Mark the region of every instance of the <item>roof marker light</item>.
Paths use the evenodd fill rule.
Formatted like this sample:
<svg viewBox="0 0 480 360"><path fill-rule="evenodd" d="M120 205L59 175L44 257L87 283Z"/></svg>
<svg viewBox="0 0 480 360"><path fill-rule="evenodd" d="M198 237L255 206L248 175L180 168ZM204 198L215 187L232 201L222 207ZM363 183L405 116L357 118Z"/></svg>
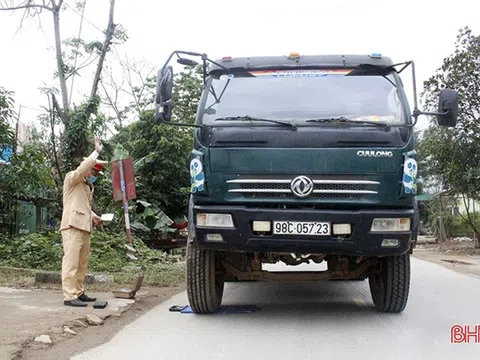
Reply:
<svg viewBox="0 0 480 360"><path fill-rule="evenodd" d="M299 52L290 52L289 56L288 57L288 58L293 59L300 58L300 56Z"/></svg>

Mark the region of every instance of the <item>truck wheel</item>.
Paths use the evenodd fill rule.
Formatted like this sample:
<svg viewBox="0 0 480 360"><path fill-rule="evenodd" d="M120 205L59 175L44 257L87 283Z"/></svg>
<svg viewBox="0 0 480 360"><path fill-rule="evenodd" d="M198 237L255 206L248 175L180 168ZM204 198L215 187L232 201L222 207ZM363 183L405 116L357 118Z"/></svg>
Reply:
<svg viewBox="0 0 480 360"><path fill-rule="evenodd" d="M409 292L410 278L410 255L407 253L400 256L391 256L379 259L379 267L369 275L369 283L371 295L376 308L382 312L399 313L405 309L407 302Z"/></svg>
<svg viewBox="0 0 480 360"><path fill-rule="evenodd" d="M219 308L222 299L225 279L223 274L219 274L216 260L215 251L211 250L203 250L198 248L192 241L187 244L187 291L189 302L193 312L201 314L213 313Z"/></svg>

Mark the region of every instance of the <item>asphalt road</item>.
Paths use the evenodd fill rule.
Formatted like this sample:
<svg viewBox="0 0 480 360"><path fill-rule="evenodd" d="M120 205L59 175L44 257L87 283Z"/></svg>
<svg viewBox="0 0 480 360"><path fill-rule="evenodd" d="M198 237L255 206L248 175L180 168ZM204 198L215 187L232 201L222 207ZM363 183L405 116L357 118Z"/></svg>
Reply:
<svg viewBox="0 0 480 360"><path fill-rule="evenodd" d="M197 360L232 359L380 359L480 359L480 343L473 343L450 344L450 330L452 325L471 325L480 324L480 279L456 273L441 266L412 258L412 279L408 306L402 314L386 314L377 312L373 307L367 281L352 281L289 283L229 283L225 289L223 305L248 304L260 307L261 311L250 314L232 314L198 315L168 312L170 306L188 304L186 293L180 294L155 308L122 330L110 342L73 358L78 359L193 359Z"/></svg>

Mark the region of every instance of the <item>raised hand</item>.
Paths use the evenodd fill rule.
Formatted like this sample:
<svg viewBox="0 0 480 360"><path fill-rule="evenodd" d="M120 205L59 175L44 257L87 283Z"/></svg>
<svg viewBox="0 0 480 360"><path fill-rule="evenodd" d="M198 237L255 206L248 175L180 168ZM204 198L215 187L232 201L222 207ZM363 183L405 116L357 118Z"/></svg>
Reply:
<svg viewBox="0 0 480 360"><path fill-rule="evenodd" d="M96 150L98 154L99 153L102 151L103 147L100 142L100 140L98 136L95 136L95 152Z"/></svg>

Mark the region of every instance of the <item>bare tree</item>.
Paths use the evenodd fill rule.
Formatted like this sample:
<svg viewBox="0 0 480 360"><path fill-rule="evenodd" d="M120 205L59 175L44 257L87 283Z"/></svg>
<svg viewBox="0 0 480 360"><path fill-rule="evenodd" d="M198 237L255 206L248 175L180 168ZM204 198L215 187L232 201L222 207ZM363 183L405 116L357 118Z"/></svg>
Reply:
<svg viewBox="0 0 480 360"><path fill-rule="evenodd" d="M132 61L127 58L125 60L120 62L123 70L126 76L126 80L128 85L128 90L123 90L132 97L132 106L138 114L145 110L150 103L148 100L152 93L153 88L151 79L154 74L155 68L144 61Z"/></svg>
<svg viewBox="0 0 480 360"><path fill-rule="evenodd" d="M45 10L49 12L53 15L53 20L55 47L55 53L57 68L56 72L59 80L61 98L63 108L61 108L55 96L52 96L52 103L64 124L68 125L70 118L70 112L69 99L67 85L66 68L63 56L61 35L60 28L60 16L64 0L24 0L20 1L8 0L0 0L0 10L7 11L14 11L23 10L22 23L25 16L36 17L40 17ZM106 54L109 50L113 39L115 35L116 24L114 24L114 14L115 0L110 0L110 7L107 27L104 33L105 37L99 53L95 74L90 93L90 98L96 96L103 66L105 60Z"/></svg>
<svg viewBox="0 0 480 360"><path fill-rule="evenodd" d="M125 81L125 76L123 75L120 81L115 80L115 76L113 74L113 70L109 67L105 67L104 71L104 75L101 80L100 84L102 88L104 96L102 99L102 103L111 108L114 112L118 127L122 127L124 121L127 117L128 109L125 105L123 99L123 92Z"/></svg>
<svg viewBox="0 0 480 360"><path fill-rule="evenodd" d="M69 110L68 101L68 94L65 76L63 59L62 54L62 47L60 31L60 12L63 4L63 0L53 0L45 1L25 0L20 2L11 0L10 1L4 0L0 6L0 10L7 11L24 10L20 26L22 27L23 19L28 16L33 17L40 16L44 11L48 11L52 13L53 19L55 43L55 47L57 67L57 72L62 96L64 112Z"/></svg>
<svg viewBox="0 0 480 360"><path fill-rule="evenodd" d="M102 49L100 53L94 78L90 94L90 97L92 98L97 95L98 85L100 80L103 67L106 55L110 48L113 37L114 39L116 25L114 23L114 8L115 0L110 0L110 6L108 22L107 28L105 34L105 38L103 44Z"/></svg>
<svg viewBox="0 0 480 360"><path fill-rule="evenodd" d="M112 67L106 70L107 75L102 80L102 87L105 95L104 104L112 108L116 115L117 121L121 127L124 121L130 116L134 120L138 119L141 113L151 106L155 83L154 81L155 67L143 60L138 61L126 57L123 59L117 54L118 61L120 65L121 76L114 76ZM116 79L121 79L121 81L115 80Z"/></svg>

